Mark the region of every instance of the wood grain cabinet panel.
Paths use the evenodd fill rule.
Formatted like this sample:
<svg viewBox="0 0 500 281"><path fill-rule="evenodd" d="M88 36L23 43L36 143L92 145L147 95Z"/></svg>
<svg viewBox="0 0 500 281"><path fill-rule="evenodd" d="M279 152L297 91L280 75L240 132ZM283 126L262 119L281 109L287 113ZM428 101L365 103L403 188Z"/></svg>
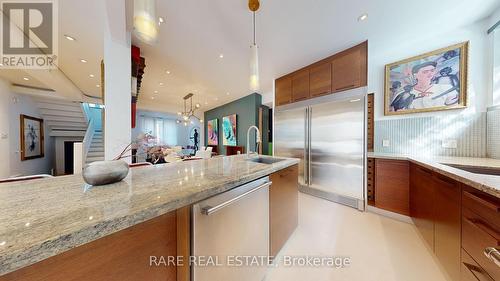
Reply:
<svg viewBox="0 0 500 281"><path fill-rule="evenodd" d="M319 65L313 66L310 69L310 96L315 97L325 95L331 93L332 77L332 69L331 64L327 62Z"/></svg>
<svg viewBox="0 0 500 281"><path fill-rule="evenodd" d="M295 165L269 175L272 182L269 192L270 230L270 256L276 256L298 225L298 165Z"/></svg>
<svg viewBox="0 0 500 281"><path fill-rule="evenodd" d="M425 240L432 250L434 250L434 190L432 182L432 171L412 163L410 165L410 215L413 221L423 238Z"/></svg>
<svg viewBox="0 0 500 281"><path fill-rule="evenodd" d="M460 278L461 226L461 185L458 183L444 176L435 174L433 178L434 198L434 251L440 262L450 276L452 280L459 280Z"/></svg>
<svg viewBox="0 0 500 281"><path fill-rule="evenodd" d="M337 92L360 87L362 86L366 86L367 82L367 50L366 52L367 44L365 43L347 50L335 56L332 61L332 91Z"/></svg>
<svg viewBox="0 0 500 281"><path fill-rule="evenodd" d="M295 102L305 100L309 98L310 97L309 86L310 88L309 79L309 69L304 69L292 75L292 101Z"/></svg>
<svg viewBox="0 0 500 281"><path fill-rule="evenodd" d="M276 106L284 105L289 103L292 102L292 81L291 77L282 77L284 78L280 78L275 81L275 100Z"/></svg>
<svg viewBox="0 0 500 281"><path fill-rule="evenodd" d="M90 280L97 281L115 281L158 280L173 281L177 279L177 272L175 266L150 266L150 256L177 256L177 224L175 211L104 237L16 271L0 277L1 281L19 280L42 281L64 280L69 281L86 281Z"/></svg>
<svg viewBox="0 0 500 281"><path fill-rule="evenodd" d="M409 215L409 165L408 161L391 160L381 159L375 159L375 173L376 177L375 184L375 207L405 215Z"/></svg>

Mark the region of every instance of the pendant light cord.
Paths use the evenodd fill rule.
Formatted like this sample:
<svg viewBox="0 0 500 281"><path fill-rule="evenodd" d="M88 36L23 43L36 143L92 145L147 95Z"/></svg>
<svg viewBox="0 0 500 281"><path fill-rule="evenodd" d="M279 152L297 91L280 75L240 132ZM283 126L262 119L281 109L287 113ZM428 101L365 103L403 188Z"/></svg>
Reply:
<svg viewBox="0 0 500 281"><path fill-rule="evenodd" d="M255 47L256 43L256 25L255 14L255 10L253 13L253 44Z"/></svg>

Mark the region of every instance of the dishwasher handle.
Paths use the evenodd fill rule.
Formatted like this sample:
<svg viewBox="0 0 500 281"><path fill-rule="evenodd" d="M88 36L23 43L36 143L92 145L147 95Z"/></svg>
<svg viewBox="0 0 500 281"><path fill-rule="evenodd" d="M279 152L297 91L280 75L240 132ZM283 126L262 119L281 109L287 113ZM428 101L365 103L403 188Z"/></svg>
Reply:
<svg viewBox="0 0 500 281"><path fill-rule="evenodd" d="M273 182L269 181L265 183L256 187L230 199L218 204L214 206L208 206L204 207L201 209L201 213L205 215L210 215L222 209L227 206L232 204L257 191L265 187L269 187L272 183Z"/></svg>

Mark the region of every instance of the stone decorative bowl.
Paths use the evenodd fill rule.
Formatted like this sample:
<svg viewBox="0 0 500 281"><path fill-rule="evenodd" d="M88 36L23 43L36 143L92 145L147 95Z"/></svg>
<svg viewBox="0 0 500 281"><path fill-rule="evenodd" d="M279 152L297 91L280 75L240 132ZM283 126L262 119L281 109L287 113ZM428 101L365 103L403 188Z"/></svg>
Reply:
<svg viewBox="0 0 500 281"><path fill-rule="evenodd" d="M95 186L109 184L121 181L128 175L129 169L129 164L122 160L113 160L111 161L99 161L93 162L84 166L82 174L84 180L87 184Z"/></svg>

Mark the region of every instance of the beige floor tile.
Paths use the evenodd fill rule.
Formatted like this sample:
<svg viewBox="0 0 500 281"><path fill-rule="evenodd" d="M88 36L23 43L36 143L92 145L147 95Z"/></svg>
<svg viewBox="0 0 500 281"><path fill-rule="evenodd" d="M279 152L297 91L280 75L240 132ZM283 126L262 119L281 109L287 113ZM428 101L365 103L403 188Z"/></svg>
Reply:
<svg viewBox="0 0 500 281"><path fill-rule="evenodd" d="M439 281L447 279L432 253L426 246L413 225L368 212L360 212L354 209L301 193L299 199L299 226L280 253L281 258L286 255L297 256L341 256L350 257L352 262L351 266L339 269L328 267L285 267L281 265L275 268L270 269L267 275L267 281L337 280L362 281L366 280L401 281Z"/></svg>

